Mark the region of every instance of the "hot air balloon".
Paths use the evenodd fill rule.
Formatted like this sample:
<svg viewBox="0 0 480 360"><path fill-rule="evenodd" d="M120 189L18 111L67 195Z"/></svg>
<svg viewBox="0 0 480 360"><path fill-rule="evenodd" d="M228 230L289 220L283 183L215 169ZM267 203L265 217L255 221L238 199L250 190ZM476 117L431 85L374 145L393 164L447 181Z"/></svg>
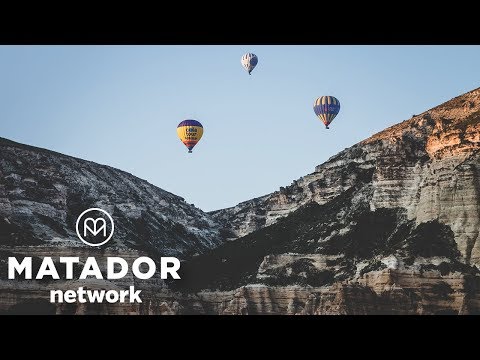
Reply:
<svg viewBox="0 0 480 360"><path fill-rule="evenodd" d="M178 136L183 143L188 149L191 154L193 148L200 140L203 134L203 127L201 123L197 120L187 119L179 123L177 127L177 132Z"/></svg>
<svg viewBox="0 0 480 360"><path fill-rule="evenodd" d="M317 116L325 125L327 130L329 129L328 125L330 124L339 112L340 108L340 104L339 100L332 96L320 96L314 103L314 108L313 106L314 111Z"/></svg>
<svg viewBox="0 0 480 360"><path fill-rule="evenodd" d="M244 67L249 74L250 76L253 69L254 69L258 62L258 58L255 54L251 53L247 53L242 56L241 61L242 66Z"/></svg>

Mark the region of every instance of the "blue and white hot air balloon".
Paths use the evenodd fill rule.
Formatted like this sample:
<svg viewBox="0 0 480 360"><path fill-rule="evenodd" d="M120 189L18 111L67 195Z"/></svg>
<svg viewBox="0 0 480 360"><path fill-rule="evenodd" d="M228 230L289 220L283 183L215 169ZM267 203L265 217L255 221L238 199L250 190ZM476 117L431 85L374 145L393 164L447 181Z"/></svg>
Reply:
<svg viewBox="0 0 480 360"><path fill-rule="evenodd" d="M242 66L244 67L249 74L250 76L253 69L254 69L258 62L258 58L255 54L251 53L247 53L242 56L241 61Z"/></svg>
<svg viewBox="0 0 480 360"><path fill-rule="evenodd" d="M328 125L330 124L340 111L340 104L339 100L332 96L322 96L316 99L313 107L315 113L319 119L323 122L327 129L329 129Z"/></svg>

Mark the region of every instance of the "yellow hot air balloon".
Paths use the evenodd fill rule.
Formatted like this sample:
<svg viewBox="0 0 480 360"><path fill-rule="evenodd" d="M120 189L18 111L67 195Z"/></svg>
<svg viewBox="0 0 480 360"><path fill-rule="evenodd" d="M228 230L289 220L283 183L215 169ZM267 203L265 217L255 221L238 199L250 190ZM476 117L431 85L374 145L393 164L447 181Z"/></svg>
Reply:
<svg viewBox="0 0 480 360"><path fill-rule="evenodd" d="M201 123L196 120L189 119L187 120L181 121L177 127L177 134L180 139L189 150L188 152L191 153L193 148L200 140L203 134L203 127Z"/></svg>

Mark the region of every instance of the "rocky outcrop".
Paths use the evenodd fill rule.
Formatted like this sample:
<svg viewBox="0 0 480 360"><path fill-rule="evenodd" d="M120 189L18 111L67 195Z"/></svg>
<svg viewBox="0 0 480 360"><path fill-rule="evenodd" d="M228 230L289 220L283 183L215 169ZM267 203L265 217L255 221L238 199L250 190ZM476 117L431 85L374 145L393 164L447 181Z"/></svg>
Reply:
<svg viewBox="0 0 480 360"><path fill-rule="evenodd" d="M315 172L272 194L241 203L232 208L212 212L213 217L231 228L238 238L184 264L184 291L199 291L211 301L217 293L220 313L249 314L473 314L478 313L480 270L479 248L480 166L480 90L474 90L379 133L331 158L325 163L316 167Z"/></svg>
<svg viewBox="0 0 480 360"><path fill-rule="evenodd" d="M360 201L367 203L371 210L380 209L404 209L407 220L414 220L417 224L436 220L451 227L456 242L465 262L480 265L480 243L479 239L480 217L480 90L476 89L381 132L343 151L315 168L315 172L299 179L292 184L272 194L241 203L234 207L212 212L213 217L232 229L238 238L276 222L311 201L324 205L346 191L356 186ZM359 188L358 183L366 184Z"/></svg>
<svg viewBox="0 0 480 360"><path fill-rule="evenodd" d="M156 275L147 282L128 277L119 281L92 281L87 285L92 288L124 288L132 284L142 290L142 304L65 305L48 303L48 290L53 285L39 281L0 282L0 313L21 313L25 312L91 314L227 314L238 315L261 314L315 315L338 314L480 314L480 90L477 89L387 129L341 152L315 168L314 172L271 194L241 203L234 207L205 214L177 197L121 171L0 139L0 279L4 279L6 254L41 256L49 254L85 257L92 251L80 245L73 232L73 220L81 210L94 205L110 211L121 226L114 242L102 250L104 256L122 256L130 260L141 255L172 254L185 259L180 270L181 280L164 282ZM55 282L55 289L78 287L76 282Z"/></svg>
<svg viewBox="0 0 480 360"><path fill-rule="evenodd" d="M477 290L480 284L479 278L457 273L442 276L438 271L416 272L386 269L368 273L357 281L335 283L331 286L313 287L296 285L284 286L268 286L264 284L252 284L230 291L202 291L195 294L176 293L164 288L142 293L142 304L117 303L113 304L91 304L87 303L59 304L50 304L45 289L58 288L68 289L79 285L69 283L40 287L33 284L24 284L20 287L11 287L0 281L0 314L61 314L160 315L194 315L198 314L221 315L255 315L259 314L278 315L366 315L370 314L421 315L455 315L480 314L480 296ZM89 289L116 289L114 286L91 282Z"/></svg>
<svg viewBox="0 0 480 360"><path fill-rule="evenodd" d="M75 230L75 222L79 214L89 208L96 207L104 209L111 214L116 224L115 236L105 247L146 251L153 255L168 255L184 257L189 254L201 253L222 243L221 227L211 216L187 203L181 198L120 170L41 149L19 144L0 138L0 246L29 245L41 246L80 247L87 246L78 240Z"/></svg>
<svg viewBox="0 0 480 360"><path fill-rule="evenodd" d="M166 291L165 284L157 272L150 280L139 281L130 272L122 279L113 281L92 279L64 281L7 280L7 256L14 256L20 259L24 256L33 257L34 264L39 263L44 256L52 256L56 263L61 256L77 256L83 263L87 257L95 257L103 273L106 273L106 257L121 256L130 266L134 259L144 255L156 258L163 256L175 256L184 258L190 255L202 253L223 243L222 227L209 215L187 203L181 198L154 186L145 181L123 171L38 148L19 144L0 138L0 313L129 314L147 313L166 314L179 310L164 299L158 305L153 294L161 294ZM77 289L80 285L87 289L127 289L133 285L145 295L145 304L50 304L49 290L62 290ZM90 247L79 240L75 231L75 222L80 213L91 207L104 209L111 214L115 222L115 232L111 241L99 247Z"/></svg>

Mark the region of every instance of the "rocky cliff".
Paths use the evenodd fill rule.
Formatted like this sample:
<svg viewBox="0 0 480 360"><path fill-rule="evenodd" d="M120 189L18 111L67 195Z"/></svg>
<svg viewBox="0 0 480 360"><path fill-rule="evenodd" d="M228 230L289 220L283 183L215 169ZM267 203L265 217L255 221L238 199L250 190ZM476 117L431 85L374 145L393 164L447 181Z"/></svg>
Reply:
<svg viewBox="0 0 480 360"><path fill-rule="evenodd" d="M0 245L5 246L27 245L38 246L85 247L75 234L75 222L80 213L89 208L101 208L111 213L116 225L115 236L108 244L109 248L144 250L157 255L185 256L189 254L201 253L208 249L218 246L222 241L221 229L218 223L209 215L185 202L183 198L176 196L130 174L113 168L46 150L20 144L0 138Z"/></svg>
<svg viewBox="0 0 480 360"><path fill-rule="evenodd" d="M45 292L49 285L32 281L15 284L0 281L0 312L19 312L33 308L55 313L165 314L480 314L480 88L456 98L379 133L341 152L315 168L314 172L271 194L244 202L234 207L205 214L187 204L181 199L121 171L2 140L0 144L0 226L1 260L13 251L19 254L75 253L82 257L85 250L77 243L73 246L72 222L81 209L95 205L108 209L123 227L117 239L105 252L132 258L142 253L155 254L168 252L185 258L181 271L182 280L165 283L157 279L137 285L144 290L144 303L137 305L118 304L95 306L75 304L68 307L46 303ZM93 284L98 287L125 286L135 279L126 279L124 284Z"/></svg>
<svg viewBox="0 0 480 360"><path fill-rule="evenodd" d="M480 243L479 238L480 220L480 167L479 163L480 137L480 89L476 89L385 130L341 152L315 168L314 172L271 194L241 203L234 207L212 212L213 217L230 228L240 237L272 224L308 203L326 204L349 189L355 189L356 204L361 202L370 209L401 209L407 220L413 220L416 224L436 220L450 227L454 234L454 238L465 262L480 265ZM335 231L347 232L351 227L346 224Z"/></svg>
<svg viewBox="0 0 480 360"><path fill-rule="evenodd" d="M479 313L480 221L480 90L476 89L381 132L341 152L315 168L314 172L271 194L241 203L234 207L212 212L212 216L235 233L238 238L189 261L183 267L184 282L176 284L185 292L212 290L217 294L229 294L229 305L222 308L224 313L313 313L317 314L340 313L415 313L420 314Z"/></svg>
<svg viewBox="0 0 480 360"><path fill-rule="evenodd" d="M56 263L61 256L78 256L83 263L89 255L96 258L103 273L106 269L106 257L119 256L127 260L130 266L135 258L146 255L155 259L162 256L176 256L182 259L192 255L202 253L221 244L224 236L221 226L209 215L187 203L181 198L123 171L42 149L20 144L0 138L0 312L67 313L141 313L143 307L126 305L118 310L115 305L88 304L50 304L48 298L50 289L75 289L82 285L92 289L124 289L132 285L147 294L162 292L165 286L158 273L147 281L139 281L130 274L121 280L110 281L106 280L63 281L7 280L7 256L14 256L20 259L24 256L32 256L35 268L43 257L51 255ZM86 245L78 239L75 229L76 218L85 210L93 207L104 209L112 215L115 223L115 232L111 241L97 248Z"/></svg>

